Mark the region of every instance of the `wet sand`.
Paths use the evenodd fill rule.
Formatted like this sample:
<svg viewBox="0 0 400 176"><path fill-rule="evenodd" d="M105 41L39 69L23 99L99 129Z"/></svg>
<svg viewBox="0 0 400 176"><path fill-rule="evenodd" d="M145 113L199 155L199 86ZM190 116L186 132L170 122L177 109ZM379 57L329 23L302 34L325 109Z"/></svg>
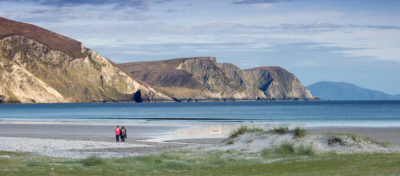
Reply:
<svg viewBox="0 0 400 176"><path fill-rule="evenodd" d="M128 133L127 143L137 143L142 142L147 139L154 139L159 142L191 143L206 144L213 144L219 142L230 133L230 131L238 127L243 124L229 123L221 123L217 124L207 123L190 123L190 125L183 123L181 124L177 123L171 124L155 123L149 122L149 123L130 125L126 125ZM95 124L86 125L84 124L62 124L32 123L12 123L2 122L0 125L0 137L22 137L35 138L54 139L77 140L102 141L109 142L115 142L114 132L115 125ZM306 127L306 129L314 133L325 133L329 132L344 133L349 133L372 138L379 141L386 142L400 143L400 127L349 127ZM259 126L264 127L265 123Z"/></svg>
<svg viewBox="0 0 400 176"><path fill-rule="evenodd" d="M24 137L37 138L56 139L79 140L102 141L111 142L115 141L115 137L114 133L115 125L78 125L46 124L0 124L0 137ZM127 129L128 135L126 142L133 142L137 140L141 140L145 139L152 138L157 135L167 133L178 129L181 127L173 126L159 126L155 125L149 126L129 125L124 127L128 128Z"/></svg>

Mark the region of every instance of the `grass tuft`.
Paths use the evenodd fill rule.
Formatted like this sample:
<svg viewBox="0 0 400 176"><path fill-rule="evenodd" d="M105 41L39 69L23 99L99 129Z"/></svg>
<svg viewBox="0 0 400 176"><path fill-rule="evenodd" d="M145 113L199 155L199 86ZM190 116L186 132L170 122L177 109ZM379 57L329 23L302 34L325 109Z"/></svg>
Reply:
<svg viewBox="0 0 400 176"><path fill-rule="evenodd" d="M30 162L25 165L28 167L36 167L40 166L40 163L36 162Z"/></svg>
<svg viewBox="0 0 400 176"><path fill-rule="evenodd" d="M235 130L230 134L229 138L232 139L237 137L248 132L254 132L258 133L263 132L263 129L257 128L252 128L245 126L241 126L241 127Z"/></svg>
<svg viewBox="0 0 400 176"><path fill-rule="evenodd" d="M354 142L358 142L358 143L363 140L366 141L368 141L375 144L379 145L383 147L388 147L392 144L389 142L381 142L376 140L369 137L360 136L353 134L345 134L350 137L351 137L351 138Z"/></svg>
<svg viewBox="0 0 400 176"><path fill-rule="evenodd" d="M311 146L307 146L301 145L302 146L298 147L296 151L297 155L308 156L314 155L315 153Z"/></svg>
<svg viewBox="0 0 400 176"><path fill-rule="evenodd" d="M295 149L293 144L285 143L286 144L282 144L281 146L274 149L275 153L282 155L291 155L295 154Z"/></svg>
<svg viewBox="0 0 400 176"><path fill-rule="evenodd" d="M357 134L345 133L341 133L329 132L326 134L333 136L332 139L333 137L342 136L346 136L351 138L354 142L359 143L362 141L368 141L375 144L379 145L383 147L388 147L394 144L390 142L384 142L378 141L369 137L356 135ZM341 145L344 145L344 143L343 141ZM328 142L329 144L329 141Z"/></svg>
<svg viewBox="0 0 400 176"><path fill-rule="evenodd" d="M300 156L310 156L315 154L315 153L311 146L306 146L302 145L298 147L295 147L293 144L289 143L284 143L278 147L271 149L267 148L261 151L261 156L265 158L273 156L279 157Z"/></svg>
<svg viewBox="0 0 400 176"><path fill-rule="evenodd" d="M81 163L85 166L95 166L104 165L105 163L105 159L101 158L102 157L98 157L94 155L92 156L91 156L85 159L81 160Z"/></svg>
<svg viewBox="0 0 400 176"><path fill-rule="evenodd" d="M329 137L328 138L328 143L329 145L333 145L337 143L341 145L344 145L344 143L343 139L337 136L331 136Z"/></svg>
<svg viewBox="0 0 400 176"><path fill-rule="evenodd" d="M231 138L228 138L224 140L224 144L225 143L230 145L235 143L235 140Z"/></svg>
<svg viewBox="0 0 400 176"><path fill-rule="evenodd" d="M297 126L294 130L294 136L296 137L300 137L300 138L305 136L308 132L304 129L302 129L298 127Z"/></svg>
<svg viewBox="0 0 400 176"><path fill-rule="evenodd" d="M277 128L271 129L273 130L271 131L277 134L281 134L282 135L288 133L289 131L288 127L281 127Z"/></svg>

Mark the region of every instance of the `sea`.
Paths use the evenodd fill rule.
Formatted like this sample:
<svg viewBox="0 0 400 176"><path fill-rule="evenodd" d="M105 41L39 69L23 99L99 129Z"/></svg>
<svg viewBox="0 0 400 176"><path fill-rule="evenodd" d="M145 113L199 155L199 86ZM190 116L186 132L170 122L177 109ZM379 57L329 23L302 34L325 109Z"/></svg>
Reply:
<svg viewBox="0 0 400 176"><path fill-rule="evenodd" d="M290 124L294 123L303 124L310 126L349 126L382 127L400 127L400 101L255 101L251 102L184 102L146 103L84 103L62 104L0 104L0 121L41 121L60 122L69 121L76 122L83 121L90 122L94 121L101 122L155 122L166 123L197 122L211 123L215 122L226 123L236 123L240 122L253 123Z"/></svg>

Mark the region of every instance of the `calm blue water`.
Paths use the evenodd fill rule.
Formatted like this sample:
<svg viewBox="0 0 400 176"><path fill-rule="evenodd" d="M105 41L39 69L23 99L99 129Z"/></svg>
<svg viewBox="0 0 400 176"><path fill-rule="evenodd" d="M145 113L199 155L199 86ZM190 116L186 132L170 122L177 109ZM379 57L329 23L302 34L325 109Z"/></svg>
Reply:
<svg viewBox="0 0 400 176"><path fill-rule="evenodd" d="M80 120L86 121L90 121L94 120L101 121L197 121L211 122L209 121L238 122L242 121L249 122L294 123L309 123L315 125L342 125L365 126L400 126L400 101L316 101L314 102L281 101L277 102L215 102L193 103L109 103L103 104L99 103L83 104L6 104L0 105L0 121L19 120L73 121Z"/></svg>

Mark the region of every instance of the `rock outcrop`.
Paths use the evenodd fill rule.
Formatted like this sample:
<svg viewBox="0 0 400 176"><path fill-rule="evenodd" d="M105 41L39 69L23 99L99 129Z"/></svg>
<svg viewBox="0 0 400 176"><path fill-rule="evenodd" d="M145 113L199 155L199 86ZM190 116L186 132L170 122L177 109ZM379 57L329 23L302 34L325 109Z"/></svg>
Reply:
<svg viewBox="0 0 400 176"><path fill-rule="evenodd" d="M260 67L252 69L244 70L245 79L250 83L250 85L262 91L267 99L294 99L292 100L301 99L313 99L313 97L308 89L297 79L295 75L280 67Z"/></svg>
<svg viewBox="0 0 400 176"><path fill-rule="evenodd" d="M99 54L89 49L85 48L78 42L68 38L35 26L0 18L0 52L0 102L19 103L59 103L82 102L126 101L148 101L169 100L169 98L157 92L146 84L134 79L130 74L126 73L115 64Z"/></svg>
<svg viewBox="0 0 400 176"><path fill-rule="evenodd" d="M120 64L121 68L130 73L134 77L139 79L153 87L158 91L170 96L176 100L181 101L238 100L311 100L315 98L310 93L295 76L284 69L279 67L262 67L245 70L240 70L240 68L232 64L226 63L217 63L216 58L212 57L196 57L194 58L186 58L158 61L135 62Z"/></svg>

